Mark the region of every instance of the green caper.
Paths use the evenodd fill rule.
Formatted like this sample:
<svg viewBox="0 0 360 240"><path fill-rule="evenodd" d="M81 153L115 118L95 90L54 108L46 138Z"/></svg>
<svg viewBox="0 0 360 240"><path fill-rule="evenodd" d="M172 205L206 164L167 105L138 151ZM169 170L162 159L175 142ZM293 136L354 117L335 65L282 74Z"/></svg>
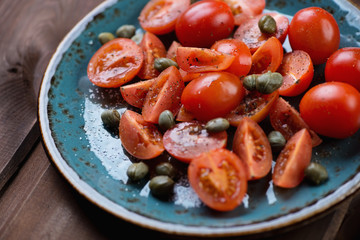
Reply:
<svg viewBox="0 0 360 240"><path fill-rule="evenodd" d="M98 37L99 40L101 44L104 44L114 39L115 37L112 33L108 32L103 32L99 34Z"/></svg>
<svg viewBox="0 0 360 240"><path fill-rule="evenodd" d="M259 28L262 33L273 34L276 32L277 28L276 22L274 18L272 16L268 15L264 15L259 19L258 24Z"/></svg>
<svg viewBox="0 0 360 240"><path fill-rule="evenodd" d="M176 173L176 171L174 167L171 163L167 162L163 162L163 163L158 164L155 169L155 171L157 175L163 175L168 176L173 179L175 177Z"/></svg>
<svg viewBox="0 0 360 240"><path fill-rule="evenodd" d="M269 71L269 72L259 75L256 80L256 90L261 93L265 94L269 94L275 91L279 88L280 88L283 82L283 78L281 74L276 72L273 72L275 73Z"/></svg>
<svg viewBox="0 0 360 240"><path fill-rule="evenodd" d="M160 128L164 131L165 131L171 128L175 125L175 122L174 117L172 112L168 110L164 110L159 116L158 123Z"/></svg>
<svg viewBox="0 0 360 240"><path fill-rule="evenodd" d="M249 75L243 78L243 84L244 88L245 88L250 91L252 91L256 90L256 81L258 77L258 74L253 74Z"/></svg>
<svg viewBox="0 0 360 240"><path fill-rule="evenodd" d="M140 44L141 40L142 42L143 36L145 34L141 33L136 33L132 38L131 36L131 40L133 40L136 44Z"/></svg>
<svg viewBox="0 0 360 240"><path fill-rule="evenodd" d="M309 165L305 170L305 176L307 180L314 184L318 185L324 182L328 179L328 173L325 167L322 165L318 163L313 162L309 164Z"/></svg>
<svg viewBox="0 0 360 240"><path fill-rule="evenodd" d="M107 127L111 129L118 129L120 120L120 115L118 111L114 109L110 110L106 110L102 112L101 117L103 124Z"/></svg>
<svg viewBox="0 0 360 240"><path fill-rule="evenodd" d="M162 175L158 175L160 176L156 176L151 179L149 185L150 190L153 195L159 197L166 197L170 195L173 191L174 186L175 182L168 176Z"/></svg>
<svg viewBox="0 0 360 240"><path fill-rule="evenodd" d="M205 128L208 132L219 132L227 130L230 126L230 124L228 120L223 118L216 118L211 120L206 123Z"/></svg>
<svg viewBox="0 0 360 240"><path fill-rule="evenodd" d="M149 170L148 166L145 163L141 162L137 162L139 163L134 163L129 166L126 173L129 178L134 181L138 181L142 179L148 174Z"/></svg>
<svg viewBox="0 0 360 240"><path fill-rule="evenodd" d="M167 68L171 66L175 66L175 67L179 68L178 64L174 61L168 58L156 58L154 61L154 68L160 72L161 72Z"/></svg>
<svg viewBox="0 0 360 240"><path fill-rule="evenodd" d="M268 139L273 150L278 151L279 151L285 146L286 142L286 140L282 134L278 131L271 131L268 135Z"/></svg>
<svg viewBox="0 0 360 240"><path fill-rule="evenodd" d="M121 26L116 30L116 36L120 38L131 38L135 35L136 27L134 25L130 25L126 24Z"/></svg>

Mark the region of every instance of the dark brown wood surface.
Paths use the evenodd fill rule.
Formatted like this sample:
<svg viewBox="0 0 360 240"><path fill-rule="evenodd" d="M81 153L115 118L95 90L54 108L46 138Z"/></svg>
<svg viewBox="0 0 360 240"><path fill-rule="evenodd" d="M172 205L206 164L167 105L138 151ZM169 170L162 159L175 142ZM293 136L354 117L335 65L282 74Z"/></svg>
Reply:
<svg viewBox="0 0 360 240"><path fill-rule="evenodd" d="M37 97L41 80L47 65L58 44L69 30L86 14L101 2L101 0L0 0L0 127L0 239L125 239L124 234L128 234L132 239L141 237L161 239L191 239L177 236L171 236L136 226L119 219L103 211L78 194L58 172L49 159L45 151L41 139L37 119ZM360 213L360 194L357 193L325 213L315 218L292 227L258 235L238 238L245 239L360 239L359 217ZM352 1L360 6L360 0Z"/></svg>

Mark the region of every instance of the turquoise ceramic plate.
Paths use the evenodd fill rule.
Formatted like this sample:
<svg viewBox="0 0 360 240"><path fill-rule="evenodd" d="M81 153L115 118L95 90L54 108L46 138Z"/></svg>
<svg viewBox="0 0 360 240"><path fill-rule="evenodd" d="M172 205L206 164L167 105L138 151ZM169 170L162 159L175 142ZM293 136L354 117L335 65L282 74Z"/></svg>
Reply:
<svg viewBox="0 0 360 240"><path fill-rule="evenodd" d="M325 139L322 145L314 149L313 160L322 163L329 170L330 180L320 186L312 186L304 182L298 187L290 190L283 190L273 187L269 177L249 184L248 195L241 206L233 211L225 213L215 212L204 206L189 187L185 176L181 177L175 187L175 193L172 201L161 201L153 197L149 193L146 181L136 184L128 182L125 171L131 160L123 149L119 138L106 131L102 125L100 114L104 109L113 108L123 111L126 107L117 89L101 89L90 84L86 74L87 62L100 46L96 36L101 32L106 31L114 32L122 24L134 24L138 26L137 17L147 0L112 1L104 2L80 21L61 43L49 64L42 83L39 101L39 118L44 142L51 158L65 178L83 195L91 201L112 214L135 224L160 231L182 235L220 236L249 234L287 226L307 219L324 211L344 199L360 187L360 153L359 149L360 139L360 132L345 140L335 140ZM272 0L267 2L267 10L280 12L290 16L300 9L314 4L322 7L333 13L339 24L342 35L341 46L360 46L360 34L359 29L360 11L348 2L341 0L294 1ZM152 162L171 161L182 169L186 167L165 155ZM321 72L323 66L318 66L316 72ZM321 78L323 74L318 74L315 79Z"/></svg>

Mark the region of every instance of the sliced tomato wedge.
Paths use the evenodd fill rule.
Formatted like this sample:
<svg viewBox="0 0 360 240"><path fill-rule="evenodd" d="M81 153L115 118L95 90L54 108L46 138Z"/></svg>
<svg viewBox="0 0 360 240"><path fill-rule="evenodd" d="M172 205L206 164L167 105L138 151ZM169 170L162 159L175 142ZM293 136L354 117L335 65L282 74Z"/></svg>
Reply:
<svg viewBox="0 0 360 240"><path fill-rule="evenodd" d="M152 85L156 80L155 78L153 79L141 81L123 86L120 87L120 91L123 98L127 103L133 106L138 108L142 108L147 94L149 90Z"/></svg>
<svg viewBox="0 0 360 240"><path fill-rule="evenodd" d="M195 72L187 72L180 68L179 71L181 75L184 82L188 82L194 79L199 77L203 74L205 73Z"/></svg>
<svg viewBox="0 0 360 240"><path fill-rule="evenodd" d="M243 118L247 117L253 120L258 123L264 120L268 115L273 105L276 101L278 99L279 95L278 91L274 91L273 93L269 94L262 94L256 91L248 91L240 104L225 117L230 123L233 126L238 126Z"/></svg>
<svg viewBox="0 0 360 240"><path fill-rule="evenodd" d="M279 187L286 188L293 188L297 186L301 183L304 178L304 172L306 168L310 163L312 155L312 142L311 137L309 133L306 128L304 128L296 133L289 139L284 148L280 153L276 161L272 178L274 185Z"/></svg>
<svg viewBox="0 0 360 240"><path fill-rule="evenodd" d="M176 21L180 15L188 9L190 5L190 0L150 0L145 6L142 10L138 19L142 28L152 33L159 35L168 33L172 32L175 28Z"/></svg>
<svg viewBox="0 0 360 240"><path fill-rule="evenodd" d="M144 61L143 65L138 74L138 76L142 79L151 79L156 77L161 73L155 69L154 66L154 62L156 58L159 58L166 57L167 52L165 47L162 41L155 35L147 31L144 35L142 40L139 45L143 51L144 57Z"/></svg>
<svg viewBox="0 0 360 240"><path fill-rule="evenodd" d="M240 25L242 24L249 19L250 19L262 13L264 9L266 4L265 0L250 0L252 1L246 0L222 0L225 2L229 5L231 9L234 16L235 21L235 25Z"/></svg>
<svg viewBox="0 0 360 240"><path fill-rule="evenodd" d="M171 66L166 69L157 77L155 81L150 88L146 96L142 110L142 115L146 121L153 123L158 123L159 116L163 111L168 110L172 112L174 116L176 115L179 110L181 106L180 98L182 93L185 86L180 74L178 70L175 66Z"/></svg>
<svg viewBox="0 0 360 240"><path fill-rule="evenodd" d="M131 155L137 158L145 160L154 158L160 155L164 151L164 147L162 141L162 135L155 125L145 121L141 115L135 112L130 110L126 110L122 115L120 120L119 129L119 136L122 144L126 151Z"/></svg>
<svg viewBox="0 0 360 240"><path fill-rule="evenodd" d="M235 56L214 50L204 48L186 47L178 47L177 52L176 61L181 69L188 72L200 72L217 71L221 71L227 69L231 65L235 58Z"/></svg>
<svg viewBox="0 0 360 240"><path fill-rule="evenodd" d="M133 79L139 72L142 66L144 57L141 48L132 40L124 38L117 38L105 44L99 49L96 52L91 58L87 67L87 74L91 82L97 86L107 88L117 88Z"/></svg>
<svg viewBox="0 0 360 240"><path fill-rule="evenodd" d="M167 51L166 59L167 58L168 58L174 61L176 61L177 48L182 46L179 42L175 41L173 41Z"/></svg>
<svg viewBox="0 0 360 240"><path fill-rule="evenodd" d="M299 112L285 100L280 96L269 112L269 116L272 127L276 130L282 133L285 139L288 140L299 131L304 128L308 130L311 136L312 142L313 147L320 145L322 143L322 139L312 130L310 128L301 117Z"/></svg>
<svg viewBox="0 0 360 240"><path fill-rule="evenodd" d="M305 52L301 50L295 50L295 51L287 53L284 55L282 63L277 71L283 76L283 84L279 90L279 94L283 96L296 96L306 91L306 90L310 85L312 81L314 74L314 69L312 61L310 55Z"/></svg>
<svg viewBox="0 0 360 240"><path fill-rule="evenodd" d="M186 109L184 106L185 105L181 105L180 109L176 117L176 121L182 122L186 122L191 121L195 119L195 117L187 110Z"/></svg>
<svg viewBox="0 0 360 240"><path fill-rule="evenodd" d="M220 211L231 211L240 205L247 191L247 181L246 170L238 156L226 149L217 149L202 154L190 163L188 169L188 174L189 182L191 186L205 205L213 209Z"/></svg>
<svg viewBox="0 0 360 240"><path fill-rule="evenodd" d="M272 165L272 152L270 144L268 139L262 128L254 121L249 118L243 118L238 126L234 136L232 148L234 153L238 155L242 161L246 164L247 168L247 180L254 180L259 179L265 176L270 172Z"/></svg>
<svg viewBox="0 0 360 240"><path fill-rule="evenodd" d="M252 54L271 37L275 37L283 44L287 36L289 28L289 21L287 17L281 14L277 13L265 13L253 18L249 18L245 23L241 24L234 34L234 38L238 39L244 42L249 48ZM275 19L277 26L277 31L273 34L266 34L261 32L258 26L258 22L262 16L267 15L271 16Z"/></svg>
<svg viewBox="0 0 360 240"><path fill-rule="evenodd" d="M205 128L205 124L200 123L196 121L191 122L182 122L177 124L172 128L164 133L163 142L165 148L170 155L179 160L183 162L188 163L192 161L196 157L203 153L213 149L217 149L226 147L227 141L227 135L226 131L215 133L209 133Z"/></svg>

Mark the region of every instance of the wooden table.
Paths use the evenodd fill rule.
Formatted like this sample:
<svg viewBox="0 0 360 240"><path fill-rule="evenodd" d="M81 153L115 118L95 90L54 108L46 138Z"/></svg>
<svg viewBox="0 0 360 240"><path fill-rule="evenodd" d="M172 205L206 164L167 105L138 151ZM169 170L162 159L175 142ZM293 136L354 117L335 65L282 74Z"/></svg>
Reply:
<svg viewBox="0 0 360 240"><path fill-rule="evenodd" d="M131 237L156 237L156 239L179 239L180 237L170 236L139 227L118 219L100 209L79 195L58 172L49 160L41 140L37 119L37 97L41 80L47 65L58 44L66 33L86 14L102 1L98 0L0 0L0 146L0 239L113 239L122 238L123 233L129 233ZM286 229L281 229L272 233L268 233L257 236L245 237L248 239L314 239L360 239L359 219L360 209L360 193L356 193L329 211L311 220ZM360 6L360 0L353 1Z"/></svg>

